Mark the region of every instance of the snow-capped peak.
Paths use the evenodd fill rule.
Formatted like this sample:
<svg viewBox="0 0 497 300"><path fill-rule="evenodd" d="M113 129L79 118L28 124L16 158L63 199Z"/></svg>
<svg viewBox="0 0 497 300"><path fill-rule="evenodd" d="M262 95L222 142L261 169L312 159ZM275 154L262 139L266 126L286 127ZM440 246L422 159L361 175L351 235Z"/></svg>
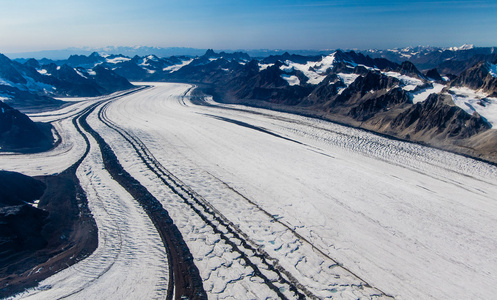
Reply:
<svg viewBox="0 0 497 300"><path fill-rule="evenodd" d="M324 56L321 61L320 63L316 64L315 68L318 73L321 74L325 73L328 69L333 67L333 64L335 60L335 56L336 52L326 56Z"/></svg>
<svg viewBox="0 0 497 300"><path fill-rule="evenodd" d="M116 56L112 58L106 58L106 62L112 64L116 64L124 62L131 60L130 58L122 56Z"/></svg>
<svg viewBox="0 0 497 300"><path fill-rule="evenodd" d="M460 47L451 47L448 49L452 51L469 50L474 48L474 44L465 44Z"/></svg>

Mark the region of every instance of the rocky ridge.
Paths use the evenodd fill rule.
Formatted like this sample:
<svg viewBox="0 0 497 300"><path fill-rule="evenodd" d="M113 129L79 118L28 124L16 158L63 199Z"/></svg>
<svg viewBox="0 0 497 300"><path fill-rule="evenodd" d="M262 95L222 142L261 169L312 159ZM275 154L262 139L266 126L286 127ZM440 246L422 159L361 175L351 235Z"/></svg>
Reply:
<svg viewBox="0 0 497 300"><path fill-rule="evenodd" d="M43 124L37 124L24 114L17 110L2 102L0 102L0 151L23 151L28 152L48 150L53 145L53 140L49 125Z"/></svg>
<svg viewBox="0 0 497 300"><path fill-rule="evenodd" d="M74 97L97 96L111 93L117 91L131 88L132 86L127 79L102 66L94 65L91 69L80 67L74 68L67 64L58 65L52 62L47 64L42 65L34 59L30 59L23 64L11 60L0 53L0 96L1 100L18 109L23 110L45 110L63 105L62 101L56 100L52 97ZM96 55L85 59L96 61ZM71 59L71 60L82 61L84 58Z"/></svg>

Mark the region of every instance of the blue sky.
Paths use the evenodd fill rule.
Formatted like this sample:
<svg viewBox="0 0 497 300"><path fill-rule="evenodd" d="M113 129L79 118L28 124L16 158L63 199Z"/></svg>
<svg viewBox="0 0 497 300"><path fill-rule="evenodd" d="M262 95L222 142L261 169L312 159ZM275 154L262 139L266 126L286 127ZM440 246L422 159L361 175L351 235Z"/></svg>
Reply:
<svg viewBox="0 0 497 300"><path fill-rule="evenodd" d="M383 1L354 0L344 1L255 0L251 1L227 0L194 1L180 0L86 0L82 1L64 0L0 0L0 52L7 53L28 51L61 49L70 47L137 46L184 47L226 49L288 49L385 48L421 45L444 46L459 46L465 43L481 46L497 46L497 1Z"/></svg>

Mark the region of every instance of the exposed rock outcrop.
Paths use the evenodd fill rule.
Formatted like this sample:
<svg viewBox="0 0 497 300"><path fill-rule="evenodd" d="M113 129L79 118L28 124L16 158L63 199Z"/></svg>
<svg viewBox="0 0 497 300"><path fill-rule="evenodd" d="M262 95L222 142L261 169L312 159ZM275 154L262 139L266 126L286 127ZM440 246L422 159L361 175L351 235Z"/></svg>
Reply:
<svg viewBox="0 0 497 300"><path fill-rule="evenodd" d="M426 101L414 105L400 114L391 122L390 127L398 132L402 132L415 140L429 140L429 138L443 139L448 138L468 138L485 131L491 128L490 124L484 120L481 116L476 113L470 115L460 108L454 105L449 95L443 95L431 94Z"/></svg>
<svg viewBox="0 0 497 300"><path fill-rule="evenodd" d="M437 82L443 82L443 79L440 74L436 68L435 68L427 71L425 75L426 77Z"/></svg>
<svg viewBox="0 0 497 300"><path fill-rule="evenodd" d="M0 101L0 151L27 151L29 152L46 150L52 146L53 140L49 130L43 130L24 114L4 103Z"/></svg>
<svg viewBox="0 0 497 300"><path fill-rule="evenodd" d="M450 86L454 87L461 86L468 87L477 90L481 90L488 93L492 94L492 96L497 96L497 78L490 73L490 69L492 65L488 62L483 61L479 63L461 73L461 74L450 83Z"/></svg>

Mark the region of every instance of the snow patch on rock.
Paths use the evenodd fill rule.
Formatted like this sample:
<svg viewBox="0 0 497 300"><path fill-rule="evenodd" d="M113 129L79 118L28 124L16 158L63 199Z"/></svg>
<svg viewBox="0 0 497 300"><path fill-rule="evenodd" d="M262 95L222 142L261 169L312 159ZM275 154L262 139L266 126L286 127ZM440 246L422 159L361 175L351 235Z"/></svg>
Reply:
<svg viewBox="0 0 497 300"><path fill-rule="evenodd" d="M299 85L300 85L300 81L297 76L293 75L282 74L281 77L288 82L290 86Z"/></svg>

